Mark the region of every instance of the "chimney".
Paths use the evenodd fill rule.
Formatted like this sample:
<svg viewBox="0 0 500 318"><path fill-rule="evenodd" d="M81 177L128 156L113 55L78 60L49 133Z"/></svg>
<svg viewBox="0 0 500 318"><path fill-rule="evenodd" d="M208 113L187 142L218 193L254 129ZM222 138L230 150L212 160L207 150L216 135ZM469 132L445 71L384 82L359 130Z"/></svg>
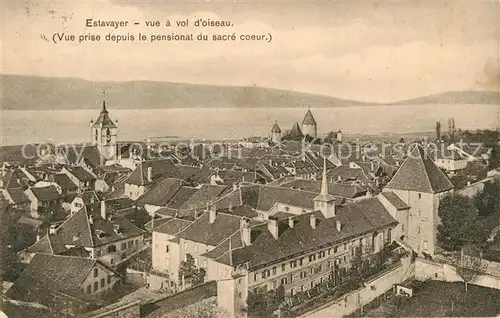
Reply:
<svg viewBox="0 0 500 318"><path fill-rule="evenodd" d="M148 182L153 182L153 176L152 171L153 173L152 169L153 170L151 166L147 168L147 178Z"/></svg>
<svg viewBox="0 0 500 318"><path fill-rule="evenodd" d="M217 212L216 211L216 207L217 206L214 205L210 206L209 211L209 223L212 224L215 222Z"/></svg>
<svg viewBox="0 0 500 318"><path fill-rule="evenodd" d="M295 223L294 219L291 217L289 217L288 220L289 227L292 228L294 227L294 223Z"/></svg>
<svg viewBox="0 0 500 318"><path fill-rule="evenodd" d="M342 229L342 225L340 221L338 219L336 222L336 228L338 232L339 230L339 233Z"/></svg>
<svg viewBox="0 0 500 318"><path fill-rule="evenodd" d="M102 219L106 220L107 219L106 206L104 199L102 202L101 200L101 206L100 211L101 209L101 215Z"/></svg>
<svg viewBox="0 0 500 318"><path fill-rule="evenodd" d="M247 246L251 245L251 230L249 226L249 220L245 218L242 218L240 221L241 239L245 246Z"/></svg>
<svg viewBox="0 0 500 318"><path fill-rule="evenodd" d="M316 216L312 213L310 216L310 224L313 229L317 228L316 227Z"/></svg>
<svg viewBox="0 0 500 318"><path fill-rule="evenodd" d="M268 229L275 239L279 238L278 237L278 225L277 220L273 219L269 219L268 222Z"/></svg>

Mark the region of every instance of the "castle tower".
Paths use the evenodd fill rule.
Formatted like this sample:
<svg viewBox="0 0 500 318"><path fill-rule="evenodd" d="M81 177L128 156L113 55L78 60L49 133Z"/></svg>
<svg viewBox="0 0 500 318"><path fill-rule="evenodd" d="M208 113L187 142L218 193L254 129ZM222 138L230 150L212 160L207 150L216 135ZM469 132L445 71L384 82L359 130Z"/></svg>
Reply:
<svg viewBox="0 0 500 318"><path fill-rule="evenodd" d="M114 122L112 121L106 108L106 102L104 97L102 105L102 108L99 116L95 122L91 121L91 125L92 145L96 146L100 153L102 157L103 161L113 161L117 159L117 137L118 121ZM102 95L105 95L104 91Z"/></svg>
<svg viewBox="0 0 500 318"><path fill-rule="evenodd" d="M404 232L407 233L407 242L416 252L420 253L424 252L431 255L434 255L437 245L437 227L440 221L438 215L438 210L440 199L443 195L452 191L454 187L446 175L436 166L434 162L427 154L420 144L416 144L391 180L383 190L385 192L394 192L404 203L410 207L408 215L406 217L407 227Z"/></svg>
<svg viewBox="0 0 500 318"><path fill-rule="evenodd" d="M326 157L324 157L323 168L323 174L322 178L321 191L318 196L314 198L314 209L321 211L325 218L335 217L335 196L328 194L328 188L326 168Z"/></svg>
<svg viewBox="0 0 500 318"><path fill-rule="evenodd" d="M317 124L310 110L311 109L308 109L302 123L302 132L304 135L308 135L311 137L316 138L317 136Z"/></svg>
<svg viewBox="0 0 500 318"><path fill-rule="evenodd" d="M271 138L272 142L277 143L279 143L281 140L281 130L276 121L274 125L271 130Z"/></svg>

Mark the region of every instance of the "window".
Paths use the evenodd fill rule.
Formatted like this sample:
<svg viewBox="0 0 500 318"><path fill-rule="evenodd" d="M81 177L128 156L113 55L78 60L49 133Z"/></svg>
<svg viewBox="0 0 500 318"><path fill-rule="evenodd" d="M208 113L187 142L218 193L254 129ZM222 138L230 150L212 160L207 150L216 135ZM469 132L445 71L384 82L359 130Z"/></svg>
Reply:
<svg viewBox="0 0 500 318"><path fill-rule="evenodd" d="M127 249L125 248L127 247L126 243L121 243L121 250Z"/></svg>
<svg viewBox="0 0 500 318"><path fill-rule="evenodd" d="M286 269L286 265L285 264L281 264L281 270L283 273Z"/></svg>
<svg viewBox="0 0 500 318"><path fill-rule="evenodd" d="M289 282L291 283L293 280L293 274L290 274L289 277Z"/></svg>
<svg viewBox="0 0 500 318"><path fill-rule="evenodd" d="M116 246L114 245L112 245L108 247L108 253L111 253L116 252Z"/></svg>
<svg viewBox="0 0 500 318"><path fill-rule="evenodd" d="M391 236L392 230L390 229L388 229L387 236L389 244L392 240ZM419 232L420 234L420 230L419 228Z"/></svg>
<svg viewBox="0 0 500 318"><path fill-rule="evenodd" d="M96 267L93 271L93 277L97 277L98 275L98 270Z"/></svg>
<svg viewBox="0 0 500 318"><path fill-rule="evenodd" d="M299 265L302 266L303 264L304 257L303 259L302 257L299 261Z"/></svg>
<svg viewBox="0 0 500 318"><path fill-rule="evenodd" d="M99 286L98 282L94 282L94 289L93 287L94 291L95 293L99 288Z"/></svg>
<svg viewBox="0 0 500 318"><path fill-rule="evenodd" d="M426 251L427 251L428 247L428 242L427 241L423 241L423 250Z"/></svg>
<svg viewBox="0 0 500 318"><path fill-rule="evenodd" d="M166 253L169 253L169 245L166 245Z"/></svg>
<svg viewBox="0 0 500 318"><path fill-rule="evenodd" d="M272 274L275 275L277 274L277 269L278 268L274 267L272 269Z"/></svg>
<svg viewBox="0 0 500 318"><path fill-rule="evenodd" d="M104 288L105 286L105 279L103 278L101 278L100 282L101 288Z"/></svg>
<svg viewBox="0 0 500 318"><path fill-rule="evenodd" d="M281 285L283 285L287 284L287 277L283 277L281 280Z"/></svg>
<svg viewBox="0 0 500 318"><path fill-rule="evenodd" d="M418 198L421 199L421 193L418 193Z"/></svg>
<svg viewBox="0 0 500 318"><path fill-rule="evenodd" d="M254 276L254 281L257 281L257 275L259 274L255 273Z"/></svg>
<svg viewBox="0 0 500 318"><path fill-rule="evenodd" d="M331 254L332 249L330 249L332 248L328 249L328 255L332 255Z"/></svg>
<svg viewBox="0 0 500 318"><path fill-rule="evenodd" d="M344 243L344 250L347 250L347 243Z"/></svg>
<svg viewBox="0 0 500 318"><path fill-rule="evenodd" d="M110 262L111 265L115 264L114 263L114 259L111 259Z"/></svg>
<svg viewBox="0 0 500 318"><path fill-rule="evenodd" d="M90 293L92 292L91 289L92 288L91 285L88 285L87 288L87 293L91 294Z"/></svg>
<svg viewBox="0 0 500 318"><path fill-rule="evenodd" d="M337 253L338 249L338 246L335 246L334 249L334 253Z"/></svg>
<svg viewBox="0 0 500 318"><path fill-rule="evenodd" d="M290 264L290 268L296 268L297 266L297 261L291 261Z"/></svg>

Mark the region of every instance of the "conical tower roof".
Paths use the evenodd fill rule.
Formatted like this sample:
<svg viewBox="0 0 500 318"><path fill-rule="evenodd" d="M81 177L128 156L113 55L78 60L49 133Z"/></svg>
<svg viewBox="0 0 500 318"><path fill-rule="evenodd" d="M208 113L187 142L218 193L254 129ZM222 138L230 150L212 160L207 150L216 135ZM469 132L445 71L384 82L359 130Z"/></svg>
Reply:
<svg viewBox="0 0 500 318"><path fill-rule="evenodd" d="M276 121L273 127L272 126L271 132L276 133L281 133L281 130Z"/></svg>
<svg viewBox="0 0 500 318"><path fill-rule="evenodd" d="M299 122L295 122L292 127L291 131L290 131L289 135L294 138L303 137L303 134L298 123Z"/></svg>
<svg viewBox="0 0 500 318"><path fill-rule="evenodd" d="M302 125L317 125L315 120L310 109L308 109L302 123Z"/></svg>
<svg viewBox="0 0 500 318"><path fill-rule="evenodd" d="M409 155L405 160L386 187L390 189L412 191L427 193L439 193L453 189L454 187L444 172L439 169L431 158L427 154L421 145L416 144L411 151Z"/></svg>

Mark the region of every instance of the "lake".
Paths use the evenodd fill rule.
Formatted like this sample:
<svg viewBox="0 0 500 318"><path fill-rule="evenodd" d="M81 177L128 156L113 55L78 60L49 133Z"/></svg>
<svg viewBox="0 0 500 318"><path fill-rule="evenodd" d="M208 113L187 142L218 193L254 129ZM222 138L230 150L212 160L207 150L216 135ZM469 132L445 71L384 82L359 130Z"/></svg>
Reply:
<svg viewBox="0 0 500 318"><path fill-rule="evenodd" d="M149 137L177 136L183 139L237 139L249 136L269 136L269 131L276 120L283 131L290 129L294 121L301 123L307 109L297 108L211 108L119 110L109 109L112 119L119 119L119 140L142 140ZM447 131L447 118L454 117L457 129L495 128L499 124L497 115L500 105L442 105L368 106L311 109L318 124L318 133L323 134L341 129L345 134L377 134L386 132L399 133L407 133L434 130L436 121L441 121L443 133ZM90 110L1 111L1 145L8 145L38 142L72 143L90 141L89 121L98 117L100 109Z"/></svg>

